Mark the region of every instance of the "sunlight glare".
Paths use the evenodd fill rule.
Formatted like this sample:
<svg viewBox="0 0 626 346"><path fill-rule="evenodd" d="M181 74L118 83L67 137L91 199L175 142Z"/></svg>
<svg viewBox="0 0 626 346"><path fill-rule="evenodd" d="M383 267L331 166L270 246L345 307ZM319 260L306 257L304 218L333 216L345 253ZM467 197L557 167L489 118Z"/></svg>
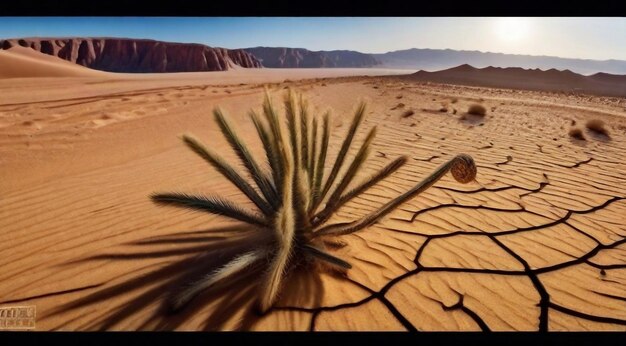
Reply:
<svg viewBox="0 0 626 346"><path fill-rule="evenodd" d="M524 39L528 36L529 28L529 24L527 20L523 18L498 18L495 23L495 30L496 34L500 39L504 41L509 42L519 41Z"/></svg>

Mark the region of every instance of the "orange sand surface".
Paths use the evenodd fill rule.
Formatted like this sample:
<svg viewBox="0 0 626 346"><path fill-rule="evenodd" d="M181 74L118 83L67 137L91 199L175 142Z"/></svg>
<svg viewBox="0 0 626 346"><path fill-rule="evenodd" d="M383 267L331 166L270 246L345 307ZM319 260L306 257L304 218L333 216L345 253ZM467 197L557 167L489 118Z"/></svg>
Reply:
<svg viewBox="0 0 626 346"><path fill-rule="evenodd" d="M626 117L625 99L406 82L390 77L335 77L359 74L350 70L238 70L226 72L136 76L86 71L102 75L0 79L0 306L33 305L37 308L36 330L378 330L626 330ZM371 156L356 180L362 179L400 155L409 155L409 162L388 179L342 207L332 220L342 222L359 218L418 183L441 164L459 153L472 154L479 168L476 181L463 186L448 176L368 229L341 238L347 245L332 252L353 265L345 278L325 272L296 273L288 278L277 305L262 317L250 311L258 279L251 278L239 289L198 296L188 308L173 316L162 313L163 297L194 274L207 272L219 261L219 247L249 234L239 224L218 216L153 205L148 196L154 192L214 193L245 203L234 187L180 142L179 134L191 133L234 163L236 159L215 124L210 110L219 105L259 156L263 152L246 112L260 109L265 85L278 101L287 86L303 92L316 112L332 110L331 160L335 156L358 100L368 101L367 117L357 137L359 142L372 125L379 125ZM586 120L604 119L610 139L583 129ZM484 118L465 114L471 103L480 103L488 109ZM571 139L567 134L574 121L583 131L586 141ZM0 57L22 65L17 54L0 51ZM68 66L73 74L83 68Z"/></svg>

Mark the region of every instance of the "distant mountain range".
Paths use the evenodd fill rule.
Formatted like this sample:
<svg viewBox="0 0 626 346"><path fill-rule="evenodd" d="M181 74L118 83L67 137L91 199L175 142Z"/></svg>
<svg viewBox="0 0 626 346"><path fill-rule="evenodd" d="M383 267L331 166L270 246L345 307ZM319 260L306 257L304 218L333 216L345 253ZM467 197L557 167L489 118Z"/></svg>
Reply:
<svg viewBox="0 0 626 346"><path fill-rule="evenodd" d="M616 74L626 74L626 61L618 60L599 60L577 59L546 56L517 55L513 54L493 53L488 52L432 49L413 49L395 51L382 54L370 54L382 63L381 67L411 69L433 71L445 69L464 64L468 64L480 68L489 66L498 67L517 67L529 69L539 68L545 70L549 69L570 70L574 72L587 75L600 72Z"/></svg>
<svg viewBox="0 0 626 346"><path fill-rule="evenodd" d="M176 72L221 71L239 67L250 68L266 67L271 68L391 68L433 71L440 70L466 64L481 68L489 66L498 67L515 67L546 70L550 69L569 70L580 74L589 75L600 72L614 74L626 74L626 61L616 60L595 60L509 54L443 49L412 49L395 51L382 54L369 54L348 50L313 51L302 48L276 47L256 47L240 49L230 49L211 47L201 44L164 42L152 40L115 38L22 38L20 39L0 39L0 49L8 49L17 45L27 47L94 69L112 72Z"/></svg>
<svg viewBox="0 0 626 346"><path fill-rule="evenodd" d="M258 59L264 67L273 68L335 68L374 67L381 64L378 60L371 55L349 50L319 51L311 51L303 48L269 47L256 47L243 49L250 53Z"/></svg>
<svg viewBox="0 0 626 346"><path fill-rule="evenodd" d="M389 52L382 54L370 54L347 50L321 51L312 51L301 48L271 47L256 47L243 49L256 57L264 67L275 68L310 68L355 67L366 68L371 67L408 69L434 71L450 68L464 64L468 64L480 68L491 66L496 67L515 67L546 70L550 69L569 70L581 74L588 75L600 72L616 74L626 74L626 61L616 60L600 60L576 59L545 56L520 55L472 51L429 49L412 49Z"/></svg>
<svg viewBox="0 0 626 346"><path fill-rule="evenodd" d="M466 64L452 68L435 72L419 71L413 74L397 77L410 80L460 85L531 90L571 92L609 96L626 97L626 76L603 73L597 73L590 76L586 76L567 70L561 71L554 69L545 70L533 69L489 67L480 69Z"/></svg>

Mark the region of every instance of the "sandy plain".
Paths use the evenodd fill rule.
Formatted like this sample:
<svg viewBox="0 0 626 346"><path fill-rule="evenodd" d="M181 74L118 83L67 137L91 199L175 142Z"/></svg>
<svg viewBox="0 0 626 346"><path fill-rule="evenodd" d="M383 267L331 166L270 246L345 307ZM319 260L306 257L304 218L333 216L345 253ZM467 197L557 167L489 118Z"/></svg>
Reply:
<svg viewBox="0 0 626 346"><path fill-rule="evenodd" d="M353 76L362 70L238 70L226 72L159 75L112 75L70 66L72 75L0 79L0 306L36 305L38 330L516 330L626 330L626 100L620 98L421 83L380 76ZM162 313L163 296L215 262L214 249L245 234L237 223L220 217L154 205L149 198L150 193L172 191L215 193L245 203L234 187L183 145L178 136L190 132L234 163L236 159L213 121L211 110L219 105L261 156L261 150L246 112L252 108L259 110L266 86L278 102L288 86L303 93L317 113L332 110L331 160L335 154L359 99L368 102L367 117L357 137L358 143L372 125L379 126L373 153L357 179L366 177L399 155L409 155L409 162L393 176L341 208L333 221L354 220L416 184L441 164L459 153L472 154L479 168L476 181L462 186L448 176L370 228L341 238L348 244L334 252L354 265L345 278L322 272L295 274L290 277L276 306L262 317L251 312L256 280L238 289L199 296L189 307L174 316ZM610 139L584 130L585 142L568 137L571 126L583 127L588 119L603 119L610 133ZM480 103L488 109L485 117L466 116L469 104ZM15 62L30 72L30 62ZM368 74L389 74L372 70Z"/></svg>

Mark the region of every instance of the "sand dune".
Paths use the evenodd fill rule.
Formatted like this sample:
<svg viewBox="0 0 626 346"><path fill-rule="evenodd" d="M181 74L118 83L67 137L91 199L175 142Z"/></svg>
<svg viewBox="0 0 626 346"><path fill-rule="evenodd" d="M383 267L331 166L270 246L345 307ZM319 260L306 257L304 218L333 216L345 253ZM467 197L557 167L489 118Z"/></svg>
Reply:
<svg viewBox="0 0 626 346"><path fill-rule="evenodd" d="M62 77L105 77L108 73L93 70L80 66L52 56L37 52L31 49L17 46L7 50L0 50L0 78Z"/></svg>
<svg viewBox="0 0 626 346"><path fill-rule="evenodd" d="M42 78L0 80L0 282L0 305L36 305L38 330L431 330L626 330L626 164L622 161L626 137L625 100L617 98L417 83L378 77L353 77L282 82L292 73L288 75L254 74L243 86L244 75L211 79L209 74L187 74L114 79ZM256 155L263 155L246 112L251 108L259 109L265 84L279 99L287 85L304 92L315 112L332 109L332 155L336 155L357 100L368 100L367 118L355 141L360 142L371 125L379 126L370 159L356 179L362 179L400 155L410 155L409 163L384 182L344 206L331 220L341 222L361 217L418 182L451 157L462 152L472 155L478 164L477 181L462 186L447 175L434 186L366 230L340 238L348 245L332 251L354 265L345 278L323 272L298 272L288 279L279 303L264 317L250 311L256 278L249 278L237 288L199 296L190 307L174 316L162 312L163 296L220 261L228 244L250 234L239 225L216 216L155 206L147 196L156 191L214 193L245 203L238 191L179 141L180 133L191 132L232 162L237 162L209 113L218 104L246 138ZM586 141L573 140L566 135L573 121L580 125L592 117L606 121L611 140L595 137L585 129ZM470 104L479 102L488 109L485 118L461 119Z"/></svg>

